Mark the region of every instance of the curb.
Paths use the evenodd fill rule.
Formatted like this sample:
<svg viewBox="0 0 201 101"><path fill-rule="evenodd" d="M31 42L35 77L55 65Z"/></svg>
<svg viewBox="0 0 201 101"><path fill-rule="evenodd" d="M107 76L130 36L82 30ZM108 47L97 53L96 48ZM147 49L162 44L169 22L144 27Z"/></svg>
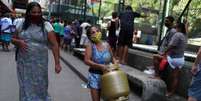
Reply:
<svg viewBox="0 0 201 101"><path fill-rule="evenodd" d="M76 69L75 68L75 67L61 56L60 57L60 58L65 64L69 66L71 70L77 74L81 80L82 80L86 83L87 82L87 78L80 72Z"/></svg>

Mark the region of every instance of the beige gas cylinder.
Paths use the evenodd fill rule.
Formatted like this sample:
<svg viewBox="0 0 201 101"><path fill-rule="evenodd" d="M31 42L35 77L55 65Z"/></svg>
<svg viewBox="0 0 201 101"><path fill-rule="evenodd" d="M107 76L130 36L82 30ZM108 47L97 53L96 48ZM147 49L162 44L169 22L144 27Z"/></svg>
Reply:
<svg viewBox="0 0 201 101"><path fill-rule="evenodd" d="M117 67L119 65L112 65L113 69L112 70L108 72L103 74L101 78L101 95L104 99L108 101L112 101L116 99L125 98L127 98L129 94L129 86L127 76L124 72ZM111 68L111 65L110 66Z"/></svg>

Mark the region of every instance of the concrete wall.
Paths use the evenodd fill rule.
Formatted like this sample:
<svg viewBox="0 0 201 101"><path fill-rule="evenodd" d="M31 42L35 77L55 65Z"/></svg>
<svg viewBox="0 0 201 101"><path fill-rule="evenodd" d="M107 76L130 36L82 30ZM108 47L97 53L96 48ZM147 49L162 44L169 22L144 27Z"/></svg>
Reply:
<svg viewBox="0 0 201 101"><path fill-rule="evenodd" d="M153 58L152 60L153 53L150 53L142 51L131 49L129 49L128 61L128 65L133 66L131 67L136 68L143 71L148 66L154 65L153 64ZM181 71L180 80L178 88L176 92L179 95L185 97L187 97L187 91L192 77L190 71L192 64L192 62L185 61L185 66L184 66Z"/></svg>

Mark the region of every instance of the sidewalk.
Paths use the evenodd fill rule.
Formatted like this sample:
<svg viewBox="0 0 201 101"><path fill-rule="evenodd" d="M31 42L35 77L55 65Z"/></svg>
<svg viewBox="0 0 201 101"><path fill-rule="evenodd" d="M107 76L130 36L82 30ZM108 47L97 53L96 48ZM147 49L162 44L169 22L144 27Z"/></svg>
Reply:
<svg viewBox="0 0 201 101"><path fill-rule="evenodd" d="M62 70L59 75L55 73L55 66L53 56L51 51L49 51L49 62L48 66L49 86L48 91L52 99L52 101L90 101L91 99L90 94L88 89L82 87L82 84L85 82L81 80L80 79L65 63L61 61ZM15 58L15 52L13 48L11 48L11 51L7 52L3 52L0 46L0 101L19 101L19 87L17 78L17 74Z"/></svg>

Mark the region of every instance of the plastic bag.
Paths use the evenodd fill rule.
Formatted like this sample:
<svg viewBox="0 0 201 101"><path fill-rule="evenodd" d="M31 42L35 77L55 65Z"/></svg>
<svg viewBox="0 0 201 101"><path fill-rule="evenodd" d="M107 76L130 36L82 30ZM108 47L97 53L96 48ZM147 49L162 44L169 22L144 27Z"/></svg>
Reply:
<svg viewBox="0 0 201 101"><path fill-rule="evenodd" d="M164 57L161 61L159 65L159 69L160 71L164 71L167 66L168 62L166 58Z"/></svg>

